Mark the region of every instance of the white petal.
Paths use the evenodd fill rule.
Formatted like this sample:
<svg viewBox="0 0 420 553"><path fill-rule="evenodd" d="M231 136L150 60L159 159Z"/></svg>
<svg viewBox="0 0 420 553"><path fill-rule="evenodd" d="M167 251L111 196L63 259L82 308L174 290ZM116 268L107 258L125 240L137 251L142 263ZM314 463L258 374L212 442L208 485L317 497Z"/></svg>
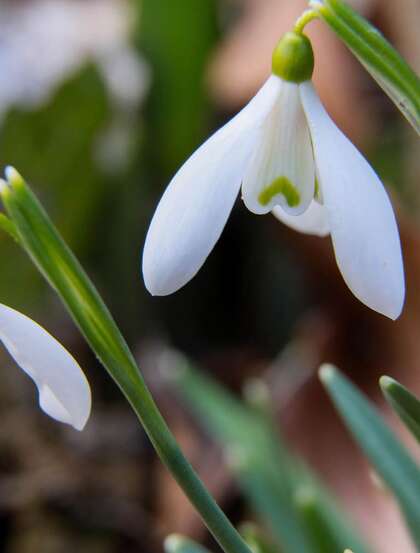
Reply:
<svg viewBox="0 0 420 553"><path fill-rule="evenodd" d="M277 99L264 121L260 134L259 141L245 174L242 189L243 199L248 209L257 214L264 214L272 210L275 205L279 205L288 213L296 215L304 212L314 197L315 172L313 154L308 127L301 103L298 85L279 80Z"/></svg>
<svg viewBox="0 0 420 553"><path fill-rule="evenodd" d="M175 175L162 197L150 225L146 239L143 255L143 273L145 284L150 293L154 295L167 295L181 288L197 273L219 238L234 204L256 137L257 128L274 101L279 81L271 76L260 91L239 114L207 140L186 162Z"/></svg>
<svg viewBox="0 0 420 553"><path fill-rule="evenodd" d="M303 214L294 216L287 213L279 206L274 207L273 213L280 221L297 231L307 234L323 237L329 235L329 225L327 215L324 206L314 199Z"/></svg>
<svg viewBox="0 0 420 553"><path fill-rule="evenodd" d="M310 128L324 206L327 211L337 263L346 283L358 299L373 309L393 319L397 318L401 312L405 296L404 274L399 234L391 203L381 181L363 156L336 126L325 111L311 83L300 84L302 101Z"/></svg>
<svg viewBox="0 0 420 553"><path fill-rule="evenodd" d="M80 367L70 354L45 330L31 319L11 308L0 304L0 339L6 348L17 363L34 381L38 388L40 407L51 417L61 422L69 424L78 430L82 430L86 423L90 413L91 405L91 397L89 385Z"/></svg>

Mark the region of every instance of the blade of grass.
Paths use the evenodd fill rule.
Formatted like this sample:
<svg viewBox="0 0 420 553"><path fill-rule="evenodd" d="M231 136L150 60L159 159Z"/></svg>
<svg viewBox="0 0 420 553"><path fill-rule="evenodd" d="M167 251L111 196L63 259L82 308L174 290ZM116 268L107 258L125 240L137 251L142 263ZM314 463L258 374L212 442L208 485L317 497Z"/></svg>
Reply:
<svg viewBox="0 0 420 553"><path fill-rule="evenodd" d="M398 500L417 547L420 547L420 469L392 432L384 422L380 414L362 393L357 390L336 368L325 364L320 371L320 378L335 405L352 434L363 450L388 488L392 490Z"/></svg>
<svg viewBox="0 0 420 553"><path fill-rule="evenodd" d="M168 367L176 366L180 369L168 375L175 385L177 390L186 400L203 424L223 447L231 467L243 491L256 511L269 526L273 535L288 553L325 553L321 550L314 549L308 539L303 522L294 501L296 489L307 481L317 491L319 504L324 505L324 509L335 513L332 523L342 538L341 543L351 546L359 553L366 553L368 549L353 531L339 516L340 512L320 486L316 483L316 479L298 459L288 453L270 419L260 410L251 409L200 371L195 370L185 358L178 356L178 363L173 358L169 360Z"/></svg>
<svg viewBox="0 0 420 553"><path fill-rule="evenodd" d="M310 485L303 485L296 491L295 498L295 503L300 514L310 540L315 550L325 553L335 553L343 551L350 544L354 547L351 536L348 536L346 530L341 527L341 524L333 510L326 507L324 502L320 500L320 495L317 489Z"/></svg>

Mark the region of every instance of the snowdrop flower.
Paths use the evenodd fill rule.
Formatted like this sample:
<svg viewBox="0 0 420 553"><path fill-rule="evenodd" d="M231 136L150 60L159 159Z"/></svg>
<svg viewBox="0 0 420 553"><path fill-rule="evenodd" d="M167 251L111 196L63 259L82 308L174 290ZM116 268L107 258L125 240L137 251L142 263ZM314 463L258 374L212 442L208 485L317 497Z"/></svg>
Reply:
<svg viewBox="0 0 420 553"><path fill-rule="evenodd" d="M2 2L0 13L0 74L4 76L0 90L0 119L11 106L36 107L48 100L62 82L88 62L95 62L117 108L123 107L136 108L147 92L150 78L148 67L130 44L130 36L134 15L131 3L126 0L93 0L89 1L59 0L34 0L30 2Z"/></svg>
<svg viewBox="0 0 420 553"><path fill-rule="evenodd" d="M184 286L199 270L220 236L241 187L243 201L250 211L257 214L274 213L282 222L301 232L324 236L330 233L338 266L347 285L358 299L371 308L393 319L398 317L402 309L405 291L403 266L398 230L390 200L380 180L368 163L328 116L311 82L314 62L311 44L305 35L294 32L284 35L273 53L272 74L257 94L241 112L214 134L186 161L173 178L160 201L148 230L143 255L143 274L147 289L154 295L167 295Z"/></svg>
<svg viewBox="0 0 420 553"><path fill-rule="evenodd" d="M0 304L0 339L10 354L27 375L31 377L37 386L39 394L39 403L42 410L54 419L72 426L79 431L83 429L89 416L91 407L91 397L89 385L80 367L70 354L45 330L31 319L11 308Z"/></svg>

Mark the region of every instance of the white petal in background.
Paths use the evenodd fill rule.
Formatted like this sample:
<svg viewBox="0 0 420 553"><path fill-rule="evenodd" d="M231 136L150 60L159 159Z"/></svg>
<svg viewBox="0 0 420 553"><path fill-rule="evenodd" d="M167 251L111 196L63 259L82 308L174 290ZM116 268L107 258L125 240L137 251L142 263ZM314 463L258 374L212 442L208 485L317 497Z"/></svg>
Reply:
<svg viewBox="0 0 420 553"><path fill-rule="evenodd" d="M145 284L150 293L154 295L167 295L177 290L187 283L198 271L215 245L225 225L239 191L244 172L254 146L259 126L274 101L277 89L277 82L270 77L260 91L242 111L227 124L214 134L186 161L173 178L162 197L150 225L146 239L143 255L143 273Z"/></svg>
<svg viewBox="0 0 420 553"><path fill-rule="evenodd" d="M400 315L404 301L405 291L403 263L398 230L392 206L386 191L378 177L366 160L354 146L336 126L325 111L311 83L307 82L300 85L302 101L310 128L324 206L327 212L333 244L338 265L346 283L358 299L373 309L393 319Z"/></svg>
<svg viewBox="0 0 420 553"><path fill-rule="evenodd" d="M327 215L324 206L314 199L312 201L307 210L301 215L291 215L285 212L284 209L278 206L274 207L272 212L276 218L291 228L302 233L324 237L329 234L329 225Z"/></svg>
<svg viewBox="0 0 420 553"><path fill-rule="evenodd" d="M90 414L91 404L90 387L80 367L70 354L46 331L31 319L15 310L4 305L0 304L0 339L6 348L17 363L34 381L38 388L40 407L51 417L61 422L69 424L78 430L83 430Z"/></svg>
<svg viewBox="0 0 420 553"><path fill-rule="evenodd" d="M69 0L33 0L29 2L1 2L0 19L1 48L0 53L0 73L9 75L7 79L3 79L0 89L0 117L12 106L37 106L46 101L64 79L90 61L96 62L112 95L112 99L120 103L137 105L143 98L148 88L149 76L148 68L131 45L130 37L134 20L130 2L119 0L95 0L88 2Z"/></svg>
<svg viewBox="0 0 420 553"><path fill-rule="evenodd" d="M286 82L273 76L278 82L278 92L276 101L263 123L257 147L245 174L242 189L243 199L248 209L257 214L264 214L270 212L276 205L280 205L287 213L295 215L303 213L308 207L314 197L315 173L313 154L309 131L300 98L298 85ZM263 205L258 196L277 179L285 176L297 190L299 199L297 205L290 205L285 195L277 193Z"/></svg>

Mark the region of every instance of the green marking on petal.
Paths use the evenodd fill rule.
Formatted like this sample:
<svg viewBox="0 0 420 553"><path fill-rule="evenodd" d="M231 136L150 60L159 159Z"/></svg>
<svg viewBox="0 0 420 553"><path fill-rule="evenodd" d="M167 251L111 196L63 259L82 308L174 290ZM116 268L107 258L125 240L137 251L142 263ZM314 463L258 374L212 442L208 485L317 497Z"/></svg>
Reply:
<svg viewBox="0 0 420 553"><path fill-rule="evenodd" d="M315 177L315 183L314 194L314 198L315 198L319 199L319 195L320 191L318 179L319 178Z"/></svg>
<svg viewBox="0 0 420 553"><path fill-rule="evenodd" d="M298 190L287 177L282 176L277 178L269 185L264 188L260 193L258 197L258 201L265 207L271 201L273 197L281 193L285 198L289 207L296 207L300 202L300 194Z"/></svg>

